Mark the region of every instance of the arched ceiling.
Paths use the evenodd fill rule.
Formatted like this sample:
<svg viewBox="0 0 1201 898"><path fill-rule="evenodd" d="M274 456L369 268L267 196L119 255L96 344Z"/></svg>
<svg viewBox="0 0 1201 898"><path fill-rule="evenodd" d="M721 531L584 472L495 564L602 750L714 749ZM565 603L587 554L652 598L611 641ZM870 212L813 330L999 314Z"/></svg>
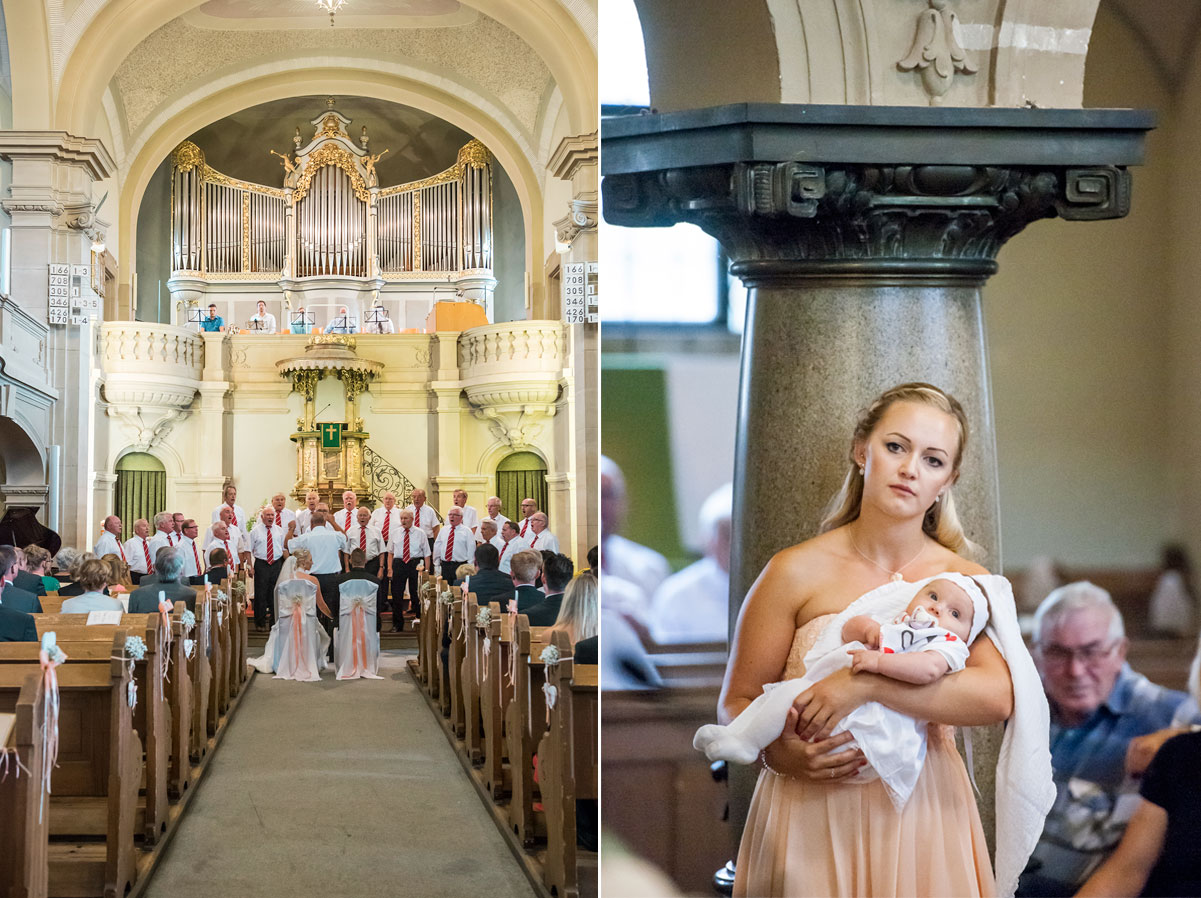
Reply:
<svg viewBox="0 0 1201 898"><path fill-rule="evenodd" d="M311 140L315 131L311 121L327 109L326 97L310 96L283 99L256 105L220 119L189 136L205 152L207 164L232 177L273 186L281 186L284 173L280 159L268 151L290 151L295 130L299 126L303 145ZM357 143L362 125L368 128L369 150L374 154L389 150L375 166L383 187L419 179L449 168L455 161L458 149L471 139L470 135L450 123L427 112L375 98L338 97L334 108L352 121L347 131Z"/></svg>
<svg viewBox="0 0 1201 898"><path fill-rule="evenodd" d="M1194 0L1102 0L1102 7L1107 7L1129 25L1143 42L1169 88L1177 88L1188 71L1201 30L1201 3Z"/></svg>

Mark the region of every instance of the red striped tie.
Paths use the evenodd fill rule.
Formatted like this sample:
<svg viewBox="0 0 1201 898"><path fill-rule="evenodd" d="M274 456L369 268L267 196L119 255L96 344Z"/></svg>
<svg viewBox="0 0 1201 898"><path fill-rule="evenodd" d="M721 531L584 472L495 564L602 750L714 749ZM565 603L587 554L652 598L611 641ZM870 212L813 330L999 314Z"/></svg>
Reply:
<svg viewBox="0 0 1201 898"><path fill-rule="evenodd" d="M273 563L273 543L272 530L269 526L267 529L267 563L269 564Z"/></svg>
<svg viewBox="0 0 1201 898"><path fill-rule="evenodd" d="M154 573L154 569L148 550L148 542L144 537L142 540L148 575Z"/></svg>
<svg viewBox="0 0 1201 898"><path fill-rule="evenodd" d="M531 549L535 547L539 537L539 534L536 534L531 542Z"/></svg>
<svg viewBox="0 0 1201 898"><path fill-rule="evenodd" d="M453 549L455 528L451 525L450 529L445 556L445 561L451 561Z"/></svg>
<svg viewBox="0 0 1201 898"><path fill-rule="evenodd" d="M502 558L508 546L510 541L505 541L498 558Z"/></svg>
<svg viewBox="0 0 1201 898"><path fill-rule="evenodd" d="M365 552L366 552L366 532L365 527L360 527L360 544L359 548Z"/></svg>
<svg viewBox="0 0 1201 898"><path fill-rule="evenodd" d="M404 532L403 561L407 564L410 560L410 545L409 541L411 528L406 528Z"/></svg>
<svg viewBox="0 0 1201 898"><path fill-rule="evenodd" d="M194 557L197 566L198 576L204 574L204 568L201 563L197 548L194 539L192 542Z"/></svg>
<svg viewBox="0 0 1201 898"><path fill-rule="evenodd" d="M390 511L391 510L385 509L385 516L383 526L382 536L385 546L387 545L389 537Z"/></svg>
<svg viewBox="0 0 1201 898"><path fill-rule="evenodd" d="M232 518L232 524L236 527L238 526L238 522L236 516L236 512L233 511L233 506L230 506L231 510L233 513Z"/></svg>
<svg viewBox="0 0 1201 898"><path fill-rule="evenodd" d="M227 564L232 566L232 567L236 568L237 564L233 558L228 545L228 540L223 540L223 544L225 548L227 559Z"/></svg>
<svg viewBox="0 0 1201 898"><path fill-rule="evenodd" d="M277 510L275 516L275 522L276 526L282 527L281 511Z"/></svg>
<svg viewBox="0 0 1201 898"><path fill-rule="evenodd" d="M128 565L128 561L124 552L123 548L123 544L117 539L117 543L120 553L121 557L124 563Z"/></svg>
<svg viewBox="0 0 1201 898"><path fill-rule="evenodd" d="M527 531L529 524L529 518L526 518L523 522L521 530L520 535L524 537Z"/></svg>

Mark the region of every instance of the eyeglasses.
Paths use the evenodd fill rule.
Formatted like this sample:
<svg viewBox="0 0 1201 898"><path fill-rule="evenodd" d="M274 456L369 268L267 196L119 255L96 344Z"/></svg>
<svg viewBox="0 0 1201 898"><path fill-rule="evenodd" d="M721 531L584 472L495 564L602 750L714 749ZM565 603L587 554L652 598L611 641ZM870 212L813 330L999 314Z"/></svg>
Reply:
<svg viewBox="0 0 1201 898"><path fill-rule="evenodd" d="M1070 664L1073 659L1077 658L1087 666L1093 666L1107 658L1121 640L1115 640L1106 645L1098 642L1074 649L1055 644L1039 647L1039 651L1045 662L1051 665L1064 666Z"/></svg>

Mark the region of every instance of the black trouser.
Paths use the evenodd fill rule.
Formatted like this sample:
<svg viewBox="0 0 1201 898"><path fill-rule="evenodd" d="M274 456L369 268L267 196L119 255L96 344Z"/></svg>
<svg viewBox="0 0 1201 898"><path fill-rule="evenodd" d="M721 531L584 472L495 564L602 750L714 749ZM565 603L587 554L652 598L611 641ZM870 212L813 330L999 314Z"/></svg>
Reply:
<svg viewBox="0 0 1201 898"><path fill-rule="evenodd" d="M313 574L319 585L321 596L331 612L332 618L321 622L331 638L331 642L329 650L329 660L333 659L333 645L332 641L333 629L337 626L340 605L339 578L339 573L326 573L322 574Z"/></svg>
<svg viewBox="0 0 1201 898"><path fill-rule="evenodd" d="M275 611L274 592L283 561L282 555L269 565L265 560L254 558L254 577L255 583L253 604L256 627L269 625L274 621Z"/></svg>
<svg viewBox="0 0 1201 898"><path fill-rule="evenodd" d="M377 602L376 617L377 633L382 629L382 614L386 607L389 585L385 563L386 553L382 553L372 559L367 559L366 570L379 580L379 586L377 592ZM394 623L399 620L394 609Z"/></svg>
<svg viewBox="0 0 1201 898"><path fill-rule="evenodd" d="M404 562L401 556L394 556L392 566L393 570L392 585L392 592L394 624L398 624L402 619L400 615L403 604L403 600L406 584L409 592L409 607L415 617L421 617L419 586L419 566L424 559L420 556L410 556L409 562Z"/></svg>
<svg viewBox="0 0 1201 898"><path fill-rule="evenodd" d="M455 573L458 567L466 562L461 560L459 561L447 561L443 559L438 562L440 566L439 570L442 577L451 585L456 585L460 582Z"/></svg>
<svg viewBox="0 0 1201 898"><path fill-rule="evenodd" d="M141 580L144 575L137 571L131 569L130 572L131 581L135 586L140 583Z"/></svg>

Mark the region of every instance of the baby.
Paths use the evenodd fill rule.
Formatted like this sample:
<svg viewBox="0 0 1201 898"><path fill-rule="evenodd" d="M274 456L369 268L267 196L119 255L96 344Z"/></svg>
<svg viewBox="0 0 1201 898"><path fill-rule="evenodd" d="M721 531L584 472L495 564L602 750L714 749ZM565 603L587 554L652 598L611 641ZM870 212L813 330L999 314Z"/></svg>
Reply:
<svg viewBox="0 0 1201 898"><path fill-rule="evenodd" d="M789 709L802 692L837 669L849 666L856 672L865 671L916 684L927 684L964 668L971 644L989 619L987 600L976 580L961 574L948 573L921 582L902 614L881 625L877 618L889 619L899 603L898 589L910 590L913 584L888 584L856 600L851 607L876 613L854 615L841 624L839 648L821 651L824 633L806 659L805 676L763 686L765 691L728 725L705 725L697 731L693 745L711 760L726 760L749 764L782 732ZM848 714L833 732L851 730L870 765L849 780L858 783L883 778L893 800L901 807L911 791L925 757L925 724L871 701ZM843 619L842 615L830 625L835 627Z"/></svg>

